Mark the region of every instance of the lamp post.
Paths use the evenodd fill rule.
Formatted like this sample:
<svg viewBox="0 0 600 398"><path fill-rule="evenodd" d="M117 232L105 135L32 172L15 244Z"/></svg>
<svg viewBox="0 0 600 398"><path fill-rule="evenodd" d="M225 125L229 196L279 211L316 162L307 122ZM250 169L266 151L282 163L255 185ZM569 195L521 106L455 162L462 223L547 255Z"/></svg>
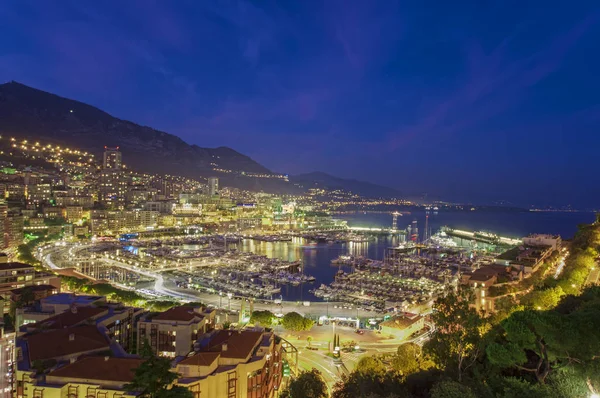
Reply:
<svg viewBox="0 0 600 398"><path fill-rule="evenodd" d="M230 312L231 309L231 303L232 293L227 293L228 299L229 299L228 302L228 306Z"/></svg>
<svg viewBox="0 0 600 398"><path fill-rule="evenodd" d="M219 304L219 308L222 308L222 293L223 292L219 291L219 300L220 298Z"/></svg>

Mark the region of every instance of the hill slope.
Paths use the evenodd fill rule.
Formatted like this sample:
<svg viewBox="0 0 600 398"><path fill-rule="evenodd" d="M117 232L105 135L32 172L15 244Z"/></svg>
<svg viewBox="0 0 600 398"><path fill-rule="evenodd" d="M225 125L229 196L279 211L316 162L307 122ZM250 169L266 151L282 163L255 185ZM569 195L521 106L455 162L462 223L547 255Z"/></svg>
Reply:
<svg viewBox="0 0 600 398"><path fill-rule="evenodd" d="M213 163L222 169L262 173L270 171L250 158L228 147L206 148L188 144L176 136L144 126L116 118L103 111L92 106L29 87L14 81L0 85L0 134L29 138L37 138L78 147L99 155L105 146L119 146L122 151L125 164L139 171L164 174L175 174L193 177L212 174Z"/></svg>
<svg viewBox="0 0 600 398"><path fill-rule="evenodd" d="M178 137L152 128L116 118L99 109L84 103L62 97L15 82L0 84L0 134L33 140L38 139L66 146L73 146L101 156L104 146L119 146L123 154L123 162L134 170L151 173L179 175L193 178L215 175L222 179L222 184L250 190L277 193L295 193L317 186L332 189L340 189L371 197L399 197L399 191L366 182L344 179L317 172L294 176L288 182L278 179L253 178L237 173L218 173L214 168L251 173L272 173L268 169L252 159L228 147L206 148L188 144Z"/></svg>
<svg viewBox="0 0 600 398"><path fill-rule="evenodd" d="M401 197L401 193L395 189L367 182L350 179L345 179L333 176L323 172L313 172L289 177L291 182L303 185L306 189L319 187L331 190L341 189L346 191L350 191L361 196L372 197L394 197L398 198Z"/></svg>

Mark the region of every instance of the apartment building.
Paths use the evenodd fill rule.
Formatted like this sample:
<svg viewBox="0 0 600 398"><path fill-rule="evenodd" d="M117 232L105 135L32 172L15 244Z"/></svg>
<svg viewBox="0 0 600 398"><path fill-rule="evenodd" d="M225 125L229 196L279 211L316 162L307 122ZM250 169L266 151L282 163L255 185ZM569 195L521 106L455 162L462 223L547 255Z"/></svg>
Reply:
<svg viewBox="0 0 600 398"><path fill-rule="evenodd" d="M193 350L193 345L197 340L200 335L213 328L214 324L215 310L211 310L200 307L187 306L185 305L172 308L159 314L149 315L139 321L137 325L138 345L138 352L140 352L142 345L147 341L156 354L167 357L185 356Z"/></svg>
<svg viewBox="0 0 600 398"><path fill-rule="evenodd" d="M176 363L175 370L182 375L176 384L186 387L191 390L196 398L270 398L275 396L281 382L282 372L282 350L281 345L273 333L269 332L250 330L237 331L225 330L218 330L202 337L196 346L196 351L194 355L182 358Z"/></svg>

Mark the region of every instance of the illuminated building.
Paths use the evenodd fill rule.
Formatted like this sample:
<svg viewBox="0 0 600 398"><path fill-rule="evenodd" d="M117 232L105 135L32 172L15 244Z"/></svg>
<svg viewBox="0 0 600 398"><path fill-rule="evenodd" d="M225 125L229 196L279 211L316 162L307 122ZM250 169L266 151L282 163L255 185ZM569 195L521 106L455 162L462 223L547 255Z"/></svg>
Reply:
<svg viewBox="0 0 600 398"><path fill-rule="evenodd" d="M4 313L9 313L10 305L11 290L21 288L26 286L43 285L51 285L60 288L60 277L48 273L36 271L34 267L27 264L16 262L7 262L7 258L5 255L0 258L5 262L0 262L0 296L4 301Z"/></svg>
<svg viewBox="0 0 600 398"><path fill-rule="evenodd" d="M125 199L127 191L127 183L128 183L126 174L122 170L114 169L106 169L101 171L100 175L99 192L99 200L110 208L123 209L125 204Z"/></svg>
<svg viewBox="0 0 600 398"><path fill-rule="evenodd" d="M219 192L219 181L217 177L209 177L208 180L209 195L213 196L218 194Z"/></svg>
<svg viewBox="0 0 600 398"><path fill-rule="evenodd" d="M28 203L37 205L49 202L52 197L52 189L50 183L42 183L44 184L27 185L27 197Z"/></svg>
<svg viewBox="0 0 600 398"><path fill-rule="evenodd" d="M9 331L4 328L4 325L0 325L0 398L10 398L13 396L14 382L14 360L15 356L14 354L15 344L14 344L16 336L14 331Z"/></svg>
<svg viewBox="0 0 600 398"><path fill-rule="evenodd" d="M248 330L239 331L219 330L201 337L196 346L195 354L179 359L174 369L182 376L175 384L187 387L196 397L217 398L223 397L248 398L270 398L276 396L280 384L283 371L282 360L282 348L272 332Z"/></svg>
<svg viewBox="0 0 600 398"><path fill-rule="evenodd" d="M66 206L65 211L65 217L68 222L75 222L81 219L82 219L84 213L83 208L82 206Z"/></svg>
<svg viewBox="0 0 600 398"><path fill-rule="evenodd" d="M149 315L138 322L137 328L138 342L138 352L140 352L142 346L146 340L154 352L159 355L168 357L185 356L193 350L193 344L197 341L199 335L201 335L211 328L214 322L215 310L207 310L201 307L184 306L186 305L172 308L168 310L153 316Z"/></svg>
<svg viewBox="0 0 600 398"><path fill-rule="evenodd" d="M103 169L111 169L118 170L122 168L122 155L120 151L119 152L119 147L111 148L106 146L104 147L103 162Z"/></svg>
<svg viewBox="0 0 600 398"><path fill-rule="evenodd" d="M9 213L6 217L4 221L4 248L14 247L18 246L23 243L24 220L23 216L18 214L13 214Z"/></svg>

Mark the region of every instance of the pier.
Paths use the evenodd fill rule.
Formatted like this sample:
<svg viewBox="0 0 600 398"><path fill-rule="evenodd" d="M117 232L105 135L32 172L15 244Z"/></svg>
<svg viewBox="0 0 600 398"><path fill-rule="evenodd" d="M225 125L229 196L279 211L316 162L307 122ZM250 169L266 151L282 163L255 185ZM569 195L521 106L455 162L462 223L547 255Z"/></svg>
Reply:
<svg viewBox="0 0 600 398"><path fill-rule="evenodd" d="M455 229L448 227L443 227L442 230L444 232L448 235L464 239L467 239L489 244L496 245L501 245L514 246L522 244L522 240L504 237L494 234L486 232L477 231L473 232L469 231Z"/></svg>

